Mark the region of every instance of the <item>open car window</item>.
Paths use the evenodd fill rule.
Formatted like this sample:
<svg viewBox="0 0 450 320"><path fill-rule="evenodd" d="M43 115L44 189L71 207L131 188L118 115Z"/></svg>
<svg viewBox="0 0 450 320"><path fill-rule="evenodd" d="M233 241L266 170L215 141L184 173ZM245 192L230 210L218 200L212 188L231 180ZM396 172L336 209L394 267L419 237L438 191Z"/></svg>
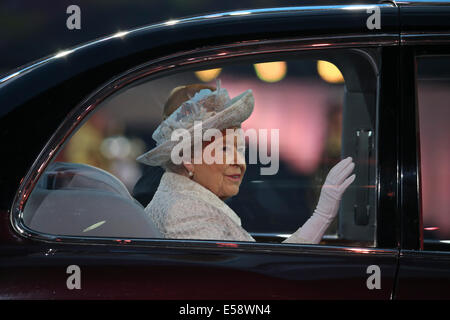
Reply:
<svg viewBox="0 0 450 320"><path fill-rule="evenodd" d="M193 83L216 85L216 78L220 80L232 98L248 89L252 90L255 101L253 113L242 125L242 129L256 132L257 140L246 138L246 171L237 194L225 200L225 204L239 216L242 228L258 242L281 243L305 223L311 216L316 208L325 179L331 168L344 158L351 157L355 163L355 179L345 192L339 203L339 211L322 238L320 244L376 247L376 119L378 84L378 50L323 50L267 57L257 56L179 71L149 79L143 79L117 92L97 106L86 118L80 120L77 130L69 137L40 177L24 207L23 220L26 227L36 232L61 236L158 239L166 239L160 227L150 218L146 209L155 195L164 172L163 168L144 165L136 161L137 157L156 146L151 136L163 119L163 105L174 88ZM254 164L249 157L254 150L258 160ZM271 174L262 174L264 168ZM185 207L186 212L194 209Z"/></svg>

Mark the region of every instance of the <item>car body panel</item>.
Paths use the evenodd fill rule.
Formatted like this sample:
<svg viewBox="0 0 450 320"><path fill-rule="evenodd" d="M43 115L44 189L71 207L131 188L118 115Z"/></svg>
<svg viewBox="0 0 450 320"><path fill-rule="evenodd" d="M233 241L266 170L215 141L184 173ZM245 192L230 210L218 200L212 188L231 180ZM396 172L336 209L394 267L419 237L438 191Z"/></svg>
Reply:
<svg viewBox="0 0 450 320"><path fill-rule="evenodd" d="M450 299L450 253L446 252L409 250L402 250L400 255L398 277L396 285L396 299L403 299L407 300L412 299L432 299L445 300Z"/></svg>
<svg viewBox="0 0 450 320"><path fill-rule="evenodd" d="M92 299L115 299L119 298L130 299L388 299L391 293L396 266L396 251L325 247L318 248L289 246L285 248L237 244L232 249L228 243L209 248L200 245L196 248L158 247L136 248L121 246L96 247L90 246L50 244L20 249L14 247L2 247L2 255L0 297L11 299L69 299L73 298ZM67 275L66 270L69 265L78 265L81 270L81 290L69 290L66 286ZM382 270L380 290L369 290L366 283L368 276L367 267L371 265L378 265Z"/></svg>

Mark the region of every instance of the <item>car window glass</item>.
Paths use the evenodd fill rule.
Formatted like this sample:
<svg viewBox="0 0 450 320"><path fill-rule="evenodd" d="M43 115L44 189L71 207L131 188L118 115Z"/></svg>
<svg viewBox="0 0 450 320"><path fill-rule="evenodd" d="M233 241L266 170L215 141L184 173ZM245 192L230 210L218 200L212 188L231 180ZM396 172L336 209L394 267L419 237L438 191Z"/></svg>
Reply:
<svg viewBox="0 0 450 320"><path fill-rule="evenodd" d="M450 201L448 194L450 187L450 154L449 145L450 129L447 122L450 117L450 56L431 56L427 57L418 57L417 62L417 80L420 147L420 164L421 176L420 187L422 206L423 232L426 249L433 244L448 244L439 248L447 248L450 243Z"/></svg>
<svg viewBox="0 0 450 320"><path fill-rule="evenodd" d="M373 58L363 51L336 50L332 52L321 51L267 59L255 58L185 71L141 82L122 91L100 104L65 144L44 172L25 206L23 216L26 227L43 233L74 236L230 240L282 243L308 222L312 233L324 233L316 243L332 245L376 246L376 205L375 201L376 143L375 119L377 98L377 81ZM211 183L207 173L205 182L192 184L187 172L181 181L179 173L167 183L169 189L185 188L175 195L186 202L172 202L172 196L159 199L155 210L161 211L159 218L149 217L149 205L160 185L164 168L142 164L135 159L157 146L152 136L163 119L164 105L175 88L191 84L217 85L217 79L232 99L251 88L254 99L253 113L239 128L244 132L245 156L246 169L237 193L231 196L229 189L241 169L219 169L223 177ZM319 202L326 178L340 160L352 157L329 179L340 185L355 173L356 177L341 195L332 184L322 198L328 200L311 222ZM319 231L328 216L322 209L332 207L336 206L336 217L330 219L324 230ZM197 229L208 228L208 232L196 237ZM177 211L183 214L173 217L164 213ZM199 180L201 168L194 173ZM191 197L200 193L200 200ZM350 168L349 162L355 162L355 167ZM174 226L168 232L167 225Z"/></svg>

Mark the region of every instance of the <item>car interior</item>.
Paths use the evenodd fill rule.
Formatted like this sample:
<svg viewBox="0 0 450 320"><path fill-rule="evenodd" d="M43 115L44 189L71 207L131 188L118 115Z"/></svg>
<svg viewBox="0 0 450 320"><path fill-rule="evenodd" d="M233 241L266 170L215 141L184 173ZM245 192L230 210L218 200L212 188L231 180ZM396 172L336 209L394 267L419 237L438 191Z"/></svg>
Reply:
<svg viewBox="0 0 450 320"><path fill-rule="evenodd" d="M157 229L146 217L141 199L150 200L151 196L131 194L120 180L104 170L85 164L58 162L53 162L46 169L31 194L24 208L23 215L24 223L28 228L44 233L64 236L136 238L162 238ZM376 49L361 50L357 49L346 50L342 49L331 52L323 51L302 53L301 57L326 60L332 62L342 71L345 81L343 110L342 157L352 156L355 162L356 179L353 187L348 189L342 200L337 226L333 236L324 238L321 244L338 245L353 245L369 247L376 246L375 231L376 220L375 195L375 174L376 170L375 139L378 72L378 63ZM243 183L240 192L242 196L234 198L227 202L231 208L238 209L243 221L249 221L245 227L257 241L280 243L288 236L286 229L280 231L280 226L290 224L289 218L278 217L270 218L269 214L282 208L288 213L292 207L301 205L299 190L308 188L307 181L303 182L299 180L297 186L287 191L281 175L276 175L265 183ZM257 222L265 219L273 222L273 228L269 230ZM289 175L290 171L281 164L279 169L282 174ZM269 205L265 200L268 196L280 200ZM252 173L259 171L259 167L249 168L250 181ZM152 188L148 193L155 193ZM253 218L257 214L260 219Z"/></svg>
<svg viewBox="0 0 450 320"><path fill-rule="evenodd" d="M99 237L158 238L162 237L157 228L145 216L144 209L140 203L133 198L120 180L111 174L99 168L83 164L55 162L50 164L34 189L28 201L23 214L25 223L29 228L45 233L57 235L82 236L88 237L92 236Z"/></svg>

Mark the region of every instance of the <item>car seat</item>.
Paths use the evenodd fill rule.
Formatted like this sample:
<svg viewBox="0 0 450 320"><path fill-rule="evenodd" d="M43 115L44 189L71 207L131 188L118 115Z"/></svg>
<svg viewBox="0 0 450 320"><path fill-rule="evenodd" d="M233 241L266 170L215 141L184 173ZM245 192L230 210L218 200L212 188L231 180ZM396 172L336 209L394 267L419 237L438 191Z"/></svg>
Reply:
<svg viewBox="0 0 450 320"><path fill-rule="evenodd" d="M24 208L23 217L25 225L35 231L49 234L60 235L94 237L161 238L163 237L156 227L145 213L143 206L132 197L123 183L113 175L101 169L85 164L55 162L48 167L32 192Z"/></svg>

